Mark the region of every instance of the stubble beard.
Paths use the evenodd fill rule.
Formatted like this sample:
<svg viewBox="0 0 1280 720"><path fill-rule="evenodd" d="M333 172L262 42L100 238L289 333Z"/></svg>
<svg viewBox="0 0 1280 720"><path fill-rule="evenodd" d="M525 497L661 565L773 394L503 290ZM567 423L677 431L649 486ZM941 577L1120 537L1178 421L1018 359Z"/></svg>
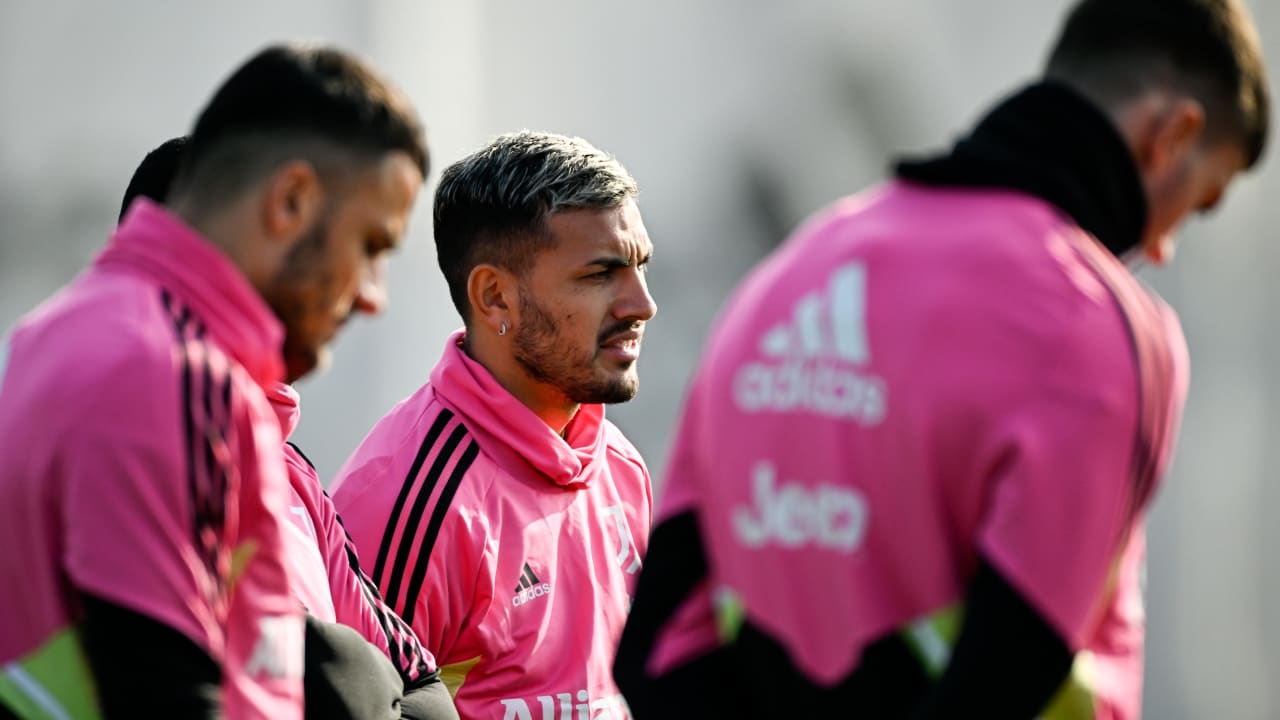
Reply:
<svg viewBox="0 0 1280 720"><path fill-rule="evenodd" d="M312 308L316 301L315 292L320 291L322 296L327 296L327 290L334 280L332 269L325 266L325 253L329 232L328 224L322 217L295 244L290 250L264 298L282 324L285 332L282 352L286 370L286 381L291 382L328 365L329 355L325 343L309 336L306 327L309 316L323 312L323 308Z"/></svg>
<svg viewBox="0 0 1280 720"><path fill-rule="evenodd" d="M526 293L521 293L519 302L521 322L513 339L515 359L533 379L557 389L573 402L581 404L612 404L630 401L638 392L638 378L634 364L626 369L615 372L604 372L597 369L598 342L585 349L575 347L560 338L555 320ZM606 336L615 333L617 329L610 329Z"/></svg>

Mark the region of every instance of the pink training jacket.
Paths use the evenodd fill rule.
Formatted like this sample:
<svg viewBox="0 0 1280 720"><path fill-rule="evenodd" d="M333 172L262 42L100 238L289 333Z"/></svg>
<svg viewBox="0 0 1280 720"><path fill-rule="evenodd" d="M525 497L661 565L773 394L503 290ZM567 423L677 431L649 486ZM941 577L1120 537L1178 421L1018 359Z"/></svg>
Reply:
<svg viewBox="0 0 1280 720"><path fill-rule="evenodd" d="M744 282L723 311L691 388L669 467L659 518L694 511L707 547L711 586L682 608L661 635L648 669L659 674L731 636L746 620L786 648L798 670L822 685L835 683L856 669L865 646L900 631L931 675L945 669L967 585L982 555L1029 600L1078 654L1073 677L1043 717L1135 718L1140 716L1143 626L1140 574L1143 512L1171 456L1187 385L1186 345L1174 313L1093 238L1050 204L1013 191L934 189L894 181L840 202L807 224Z"/></svg>
<svg viewBox="0 0 1280 720"><path fill-rule="evenodd" d="M414 682L437 669L433 656L423 647L412 630L383 600L377 588L362 570L354 543L347 534L330 498L325 492L310 461L292 443L286 443L283 451L290 481L289 526L286 536L287 555L294 568L296 594L310 613L318 619L350 626L390 658L407 684ZM270 398L286 441L296 428L300 414L298 393L289 385L279 382L273 389Z"/></svg>
<svg viewBox="0 0 1280 720"><path fill-rule="evenodd" d="M280 509L287 505L288 486L280 459L281 431L263 392L281 378L283 328L237 268L212 245L160 206L139 199L90 269L19 322L9 339L9 359L0 390L0 699L31 717L91 717L97 714L94 687L77 638L78 590L156 619L191 638L221 665L227 718L302 718L303 616L294 595L285 556Z"/></svg>
<svg viewBox="0 0 1280 720"><path fill-rule="evenodd" d="M373 577L389 602L435 652L462 718L541 720L630 717L611 676L613 653L624 625L651 523L651 491L648 473L637 451L605 417L602 405L583 405L561 438L461 349L462 332L452 335L427 384L397 406L377 424L342 469L334 486L334 499L365 558L375 558Z"/></svg>

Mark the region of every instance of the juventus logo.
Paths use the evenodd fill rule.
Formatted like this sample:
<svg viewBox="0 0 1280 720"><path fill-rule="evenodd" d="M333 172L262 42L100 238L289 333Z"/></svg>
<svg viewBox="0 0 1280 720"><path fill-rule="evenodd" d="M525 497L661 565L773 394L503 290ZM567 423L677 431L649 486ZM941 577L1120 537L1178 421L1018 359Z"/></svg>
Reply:
<svg viewBox="0 0 1280 720"><path fill-rule="evenodd" d="M616 557L616 561L619 567L623 567L626 573L634 575L642 566L639 554L631 541L631 535L623 508L619 505L612 505L603 509L603 514L613 519L612 527L616 529L619 540L619 549Z"/></svg>

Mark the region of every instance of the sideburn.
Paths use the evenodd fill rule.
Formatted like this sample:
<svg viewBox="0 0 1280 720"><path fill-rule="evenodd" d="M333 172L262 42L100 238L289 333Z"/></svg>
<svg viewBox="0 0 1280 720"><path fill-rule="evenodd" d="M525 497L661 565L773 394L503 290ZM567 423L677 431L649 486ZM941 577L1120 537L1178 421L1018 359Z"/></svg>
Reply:
<svg viewBox="0 0 1280 720"><path fill-rule="evenodd" d="M285 335L282 351L289 381L293 381L314 369L318 363L322 346L321 338L312 337L313 332L308 326L308 318L327 311L324 306L335 280L333 268L325 262L329 231L327 212L293 245L279 269L272 278L269 289L264 298L284 327Z"/></svg>

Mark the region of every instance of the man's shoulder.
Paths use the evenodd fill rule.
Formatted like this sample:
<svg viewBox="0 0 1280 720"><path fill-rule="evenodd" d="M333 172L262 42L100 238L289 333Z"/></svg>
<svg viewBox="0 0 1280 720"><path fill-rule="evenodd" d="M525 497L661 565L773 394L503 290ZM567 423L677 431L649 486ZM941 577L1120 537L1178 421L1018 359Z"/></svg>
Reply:
<svg viewBox="0 0 1280 720"><path fill-rule="evenodd" d="M647 482L649 477L648 468L640 452L615 424L605 418L603 425L604 440L606 451L612 460L611 465L615 475L619 469L619 460L622 468L628 468Z"/></svg>
<svg viewBox="0 0 1280 720"><path fill-rule="evenodd" d="M290 484L298 495L308 498L314 503L325 494L315 466L300 448L292 442L286 441L283 446L282 452Z"/></svg>
<svg viewBox="0 0 1280 720"><path fill-rule="evenodd" d="M476 492L475 477L483 476L482 484L489 486L495 465L480 450L461 416L437 395L428 383L399 403L378 421L337 474L332 490L334 500L345 517L354 505L392 505L406 492L414 496L413 487L429 487L434 492L438 487L456 495L473 496Z"/></svg>
<svg viewBox="0 0 1280 720"><path fill-rule="evenodd" d="M111 340L134 340L141 338L159 342L147 343L146 348L174 339L173 330L163 311L165 292L158 286L125 276L116 276L91 270L84 273L25 315L14 329L14 339L46 345L54 345L70 349L92 347L98 357L114 352L138 350L136 342L107 342Z"/></svg>
<svg viewBox="0 0 1280 720"><path fill-rule="evenodd" d="M360 466L377 459L381 461L405 459L413 450L410 446L422 441L422 436L445 408L428 382L397 403L378 420L368 432L344 467L339 472L340 477L349 474Z"/></svg>
<svg viewBox="0 0 1280 720"><path fill-rule="evenodd" d="M58 396L76 395L89 402L96 398L108 403L127 398L131 404L143 404L145 397L177 391L182 341L180 331L164 311L160 288L127 279L95 277L90 273L78 279L24 317L9 337L9 376Z"/></svg>

